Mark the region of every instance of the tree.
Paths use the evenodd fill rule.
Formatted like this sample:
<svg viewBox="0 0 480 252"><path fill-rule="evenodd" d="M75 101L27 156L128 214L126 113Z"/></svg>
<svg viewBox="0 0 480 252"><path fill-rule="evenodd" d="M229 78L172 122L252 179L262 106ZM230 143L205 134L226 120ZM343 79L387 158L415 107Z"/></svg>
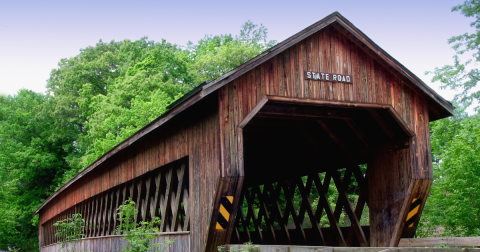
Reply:
<svg viewBox="0 0 480 252"><path fill-rule="evenodd" d="M104 92L99 92L95 85L87 81L70 85L75 92L74 107L81 111L81 124L72 125L74 130L78 129L75 135L75 150L71 156L70 163L73 169L67 172L63 182L67 181L106 152L138 130L164 113L168 105L202 82L216 78L245 62L275 43L274 41L267 42L267 31L265 27L256 25L251 22L245 22L239 35L234 37L231 35L207 36L196 44L190 42L187 50L164 41L160 43L146 42L145 38L138 42L125 42L118 46L120 62L123 66L117 68L118 76L110 78ZM108 56L90 56L93 60L83 64L101 65L93 69L100 69L113 64L104 64L102 59ZM116 50L94 49L85 50L77 57L84 58L83 53L98 52L103 55L106 51L111 54ZM112 42L108 45L114 49L118 45ZM91 74L102 75L105 70ZM104 48L105 44L97 44L97 47ZM59 101L64 100L59 92Z"/></svg>
<svg viewBox="0 0 480 252"><path fill-rule="evenodd" d="M9 243L11 238L19 234L18 228L20 224L17 220L17 216L19 215L19 210L14 202L15 202L15 198L16 190L14 186L16 184L16 180L8 180L6 174L1 174L0 177L1 181L0 182L0 216L2 216L2 225L0 225L0 246L5 247ZM0 169L0 173L4 173L4 169Z"/></svg>
<svg viewBox="0 0 480 252"><path fill-rule="evenodd" d="M434 164L434 180L420 224L418 234L425 237L438 236L480 236L480 155L480 117L476 116L465 117L465 115L458 114L453 118L448 118L431 123L432 136L431 142Z"/></svg>
<svg viewBox="0 0 480 252"><path fill-rule="evenodd" d="M93 87L89 84L85 84L81 91L81 95L78 99L81 108L90 111L84 124L84 131L78 137L78 142L84 152L76 168L83 168L87 166L116 145L165 112L168 105L193 88L192 79L187 67L187 59L184 52L176 46L163 41L162 44L157 44L155 49L150 50L143 59L125 71L125 75L117 77L114 82L108 88L108 94L99 94L94 92ZM75 175L80 169L74 169L65 177L64 182Z"/></svg>
<svg viewBox="0 0 480 252"><path fill-rule="evenodd" d="M90 117L95 113L94 106L90 106L91 98L100 95L106 96L113 89L109 87L114 84L118 78L124 76L127 70L146 57L149 51L159 46L145 37L133 42L126 40L118 42L114 41L107 43L100 40L95 46L91 46L80 50L80 54L74 57L61 59L57 69L52 70L50 77L47 83L47 93L52 94L52 113L55 119L55 126L58 130L50 137L61 139L68 139L70 145L64 147L68 149L69 155L66 159L70 166L77 171L83 167L82 158L86 150L91 143L83 143L81 137L85 132L86 126Z"/></svg>
<svg viewBox="0 0 480 252"><path fill-rule="evenodd" d="M267 41L268 30L262 25L254 25L251 21L247 21L242 27L240 31L240 35L234 37L230 34L214 36L207 35L196 44L190 42L187 49L190 53L191 65L196 85L206 81L213 80L242 64L274 45L276 42L275 40Z"/></svg>
<svg viewBox="0 0 480 252"><path fill-rule="evenodd" d="M470 116L464 110L480 100L480 93L477 86L480 76L480 72L475 66L480 60L480 0L467 0L463 4L453 7L452 11L460 11L464 16L476 18L470 25L476 29L475 33L461 35L450 38L448 42L453 45L455 51L454 64L436 68L433 72L433 81L439 81L442 88L448 88L457 92L454 101L457 108L454 117L440 120L430 124L432 153L434 162L434 180L432 186L417 233L420 236L480 236L480 155L480 121L479 114ZM470 53L472 57L464 62L460 59L467 57Z"/></svg>
<svg viewBox="0 0 480 252"><path fill-rule="evenodd" d="M476 29L475 33L467 33L450 38L447 42L453 45L452 47L456 52L453 65L447 65L440 68L435 68L433 72L427 72L427 74L433 73L432 81L439 81L443 89L449 88L451 90L460 92L455 95L455 101L462 104L472 105L476 100L476 102L480 101L480 90L478 90L477 85L480 80L480 70L474 67L480 60L480 1L476 0L466 0L463 4L453 7L451 11L460 11L465 17L474 17L475 21L471 22L470 26ZM461 57L471 52L472 57L464 62L462 62Z"/></svg>
<svg viewBox="0 0 480 252"><path fill-rule="evenodd" d="M53 191L56 186L61 180L64 172L70 168L64 159L68 154L63 147L70 144L67 139L51 138L56 131L55 120L49 112L51 104L50 97L27 90L20 90L16 96L0 97L0 174L1 188L8 191L9 196L0 197L0 205L8 206L12 210L7 212L15 217L8 220L17 222L15 226L18 235L10 235L4 238L16 243L25 249L32 248L39 245L36 238L37 228L37 223L32 222L32 214L37 208Z"/></svg>

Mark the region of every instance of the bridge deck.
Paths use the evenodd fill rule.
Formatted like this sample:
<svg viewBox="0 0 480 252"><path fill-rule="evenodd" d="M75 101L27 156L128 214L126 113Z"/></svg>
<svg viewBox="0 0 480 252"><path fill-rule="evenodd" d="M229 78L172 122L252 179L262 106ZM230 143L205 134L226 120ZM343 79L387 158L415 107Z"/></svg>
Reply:
<svg viewBox="0 0 480 252"><path fill-rule="evenodd" d="M311 246L270 245L269 245L251 245L226 245L221 252L234 251L264 252L480 252L480 248L437 248L415 247L333 247Z"/></svg>

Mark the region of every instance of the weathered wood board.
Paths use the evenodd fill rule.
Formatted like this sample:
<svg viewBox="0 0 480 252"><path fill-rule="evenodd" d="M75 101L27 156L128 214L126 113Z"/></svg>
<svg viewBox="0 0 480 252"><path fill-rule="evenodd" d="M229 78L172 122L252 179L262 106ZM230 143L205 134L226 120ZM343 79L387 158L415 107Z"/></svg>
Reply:
<svg viewBox="0 0 480 252"><path fill-rule="evenodd" d="M110 236L106 237L87 238L67 248L72 251L74 245L75 251L93 251L97 252L104 251L122 251L126 247L127 243L123 236ZM174 241L170 246L166 247L162 246L163 251L167 252L188 251L192 251L190 245L190 238L191 236L189 232L184 232L182 233L173 234L171 233L165 233L160 236L156 237L152 242L153 243L161 244L166 242L167 240ZM40 252L58 252L65 251L65 249L61 249L61 243L57 243L47 246L41 247ZM157 249L153 249L152 251L157 251Z"/></svg>

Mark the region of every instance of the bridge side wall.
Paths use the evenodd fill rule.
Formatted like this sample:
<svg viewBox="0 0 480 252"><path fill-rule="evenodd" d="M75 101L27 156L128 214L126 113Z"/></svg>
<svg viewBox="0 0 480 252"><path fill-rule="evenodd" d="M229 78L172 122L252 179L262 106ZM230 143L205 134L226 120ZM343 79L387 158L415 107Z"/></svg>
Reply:
<svg viewBox="0 0 480 252"><path fill-rule="evenodd" d="M44 246L42 237L43 233L42 224L73 206L100 193L155 169L187 156L189 161L189 198L190 230L191 234L189 238L191 251L203 251L207 236L207 232L210 221L213 203L219 181L219 137L217 99L213 94L210 98L202 100L200 104L185 111L164 125L145 136L104 162L98 167L81 178L52 200L40 213L40 247ZM101 237L95 242L105 242L115 238ZM189 251L187 250L175 250L179 251Z"/></svg>

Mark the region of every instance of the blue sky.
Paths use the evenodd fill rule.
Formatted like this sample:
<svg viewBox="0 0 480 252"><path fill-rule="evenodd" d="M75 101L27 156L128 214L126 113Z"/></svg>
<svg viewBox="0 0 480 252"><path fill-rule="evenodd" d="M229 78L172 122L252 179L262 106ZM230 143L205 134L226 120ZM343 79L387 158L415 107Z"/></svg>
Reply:
<svg viewBox="0 0 480 252"><path fill-rule="evenodd" d="M92 1L88 0L78 1L16 1L0 0L0 94L15 94L21 87L45 93L45 85L51 70L57 67L59 60L77 55L80 49L93 45L100 39L104 41L129 39L135 40L147 35L151 40L159 41L163 38L169 42L184 45L189 41L195 42L207 34L237 34L242 24L248 20L258 24L262 23L269 30L269 39L283 40L335 11L339 11L343 15L381 47L447 99L452 97L449 91L438 91L438 84L430 83L430 77L424 75L425 71L451 63L454 53L447 41L451 36L473 31L468 24L473 20L466 18L457 12L450 12L453 6L463 3L463 0L442 1L444 0L362 1L321 0L273 1L252 0L236 1Z"/></svg>

